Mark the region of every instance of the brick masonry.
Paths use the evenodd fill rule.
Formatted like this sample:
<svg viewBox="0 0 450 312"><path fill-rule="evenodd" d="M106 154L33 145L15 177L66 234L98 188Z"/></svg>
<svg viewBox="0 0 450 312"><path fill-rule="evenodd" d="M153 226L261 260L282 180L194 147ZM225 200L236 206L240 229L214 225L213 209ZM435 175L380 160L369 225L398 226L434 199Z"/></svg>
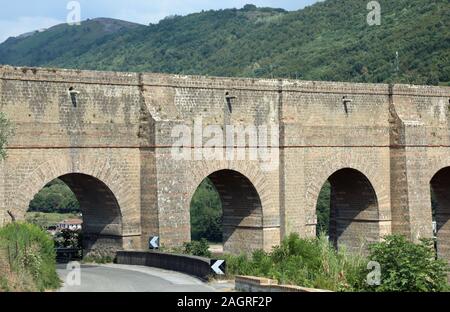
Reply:
<svg viewBox="0 0 450 312"><path fill-rule="evenodd" d="M239 292L259 292L257 293L266 292L312 292L314 293L331 292L331 291L319 289L309 288L292 285L281 285L275 280L264 278L249 276L235 276L235 290Z"/></svg>
<svg viewBox="0 0 450 312"><path fill-rule="evenodd" d="M22 219L30 201L45 184L60 176L70 185L82 204L89 233L88 249L145 249L149 235L159 235L165 246L177 246L190 239L190 200L203 179L210 177L220 194L224 211L226 250L237 253L262 248L268 250L287 234L294 232L306 237L315 235L317 197L324 183L329 179L332 186L332 240L352 249L390 233L402 233L414 240L432 235L430 183L436 173L450 165L449 136L450 88L402 85L364 84L283 80L223 78L154 74L120 73L36 68L0 67L0 108L17 127L8 147L8 158L0 164L0 225L9 222L8 209ZM171 153L173 126L192 125L201 116L203 125L270 126L280 130L278 155L280 163L271 171L266 171L264 162L257 159L235 160L176 160ZM450 204L442 190L450 187L449 173L443 171L434 181L439 203L438 222L441 255L448 258ZM71 97L70 88L77 93Z"/></svg>

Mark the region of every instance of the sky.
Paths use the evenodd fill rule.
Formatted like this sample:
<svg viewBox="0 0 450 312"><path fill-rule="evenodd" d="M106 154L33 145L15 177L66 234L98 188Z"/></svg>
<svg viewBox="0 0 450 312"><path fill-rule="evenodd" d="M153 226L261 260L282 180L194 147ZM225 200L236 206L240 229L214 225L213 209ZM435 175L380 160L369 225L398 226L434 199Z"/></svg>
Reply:
<svg viewBox="0 0 450 312"><path fill-rule="evenodd" d="M79 0L81 21L89 18L104 17L115 18L143 24L155 23L167 16L176 14L181 15L212 9L240 8L249 3L262 7L268 7L283 8L287 10L298 10L319 0ZM32 31L47 28L67 21L67 17L70 11L67 7L71 0L41 0L37 1L21 0L0 0L0 43L11 36L15 36Z"/></svg>

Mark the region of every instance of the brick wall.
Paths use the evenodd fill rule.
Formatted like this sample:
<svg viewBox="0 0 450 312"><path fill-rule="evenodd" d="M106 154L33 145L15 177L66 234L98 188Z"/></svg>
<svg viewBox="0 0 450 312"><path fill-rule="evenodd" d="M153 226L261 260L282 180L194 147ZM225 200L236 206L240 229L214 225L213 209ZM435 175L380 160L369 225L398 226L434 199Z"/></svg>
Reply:
<svg viewBox="0 0 450 312"><path fill-rule="evenodd" d="M190 239L190 202L196 189L204 179L211 176L222 196L229 225L226 234L230 239L230 251L245 251L258 248L269 250L286 234L296 232L304 236L315 236L317 198L324 183L331 177L334 192L332 198L338 215L333 222L341 220L336 233L347 245L357 247L360 239L373 241L393 231L408 235L412 239L431 235L430 181L439 170L450 165L448 128L450 88L446 87L343 83L203 77L191 76L0 67L0 108L16 125L16 133L8 148L9 158L0 165L0 221L7 220L6 210L11 209L19 218L23 216L31 199L46 183L59 176L77 173L86 175L98 180L98 196L109 201L106 190L115 196L119 212L111 223L125 248L145 247L149 235L159 235L163 244L174 247ZM262 159L244 160L177 160L172 157L173 131L175 126L193 127L201 118L202 126L213 125L223 129L227 127L270 126L280 130L277 153L278 165L270 171ZM353 169L358 175L334 176L343 169ZM244 153L250 154L249 146L240 146ZM77 91L75 104L69 91Z"/></svg>
<svg viewBox="0 0 450 312"><path fill-rule="evenodd" d="M292 285L281 285L275 280L264 278L249 276L236 276L235 281L235 290L242 292L305 292L331 292L327 290L309 288Z"/></svg>

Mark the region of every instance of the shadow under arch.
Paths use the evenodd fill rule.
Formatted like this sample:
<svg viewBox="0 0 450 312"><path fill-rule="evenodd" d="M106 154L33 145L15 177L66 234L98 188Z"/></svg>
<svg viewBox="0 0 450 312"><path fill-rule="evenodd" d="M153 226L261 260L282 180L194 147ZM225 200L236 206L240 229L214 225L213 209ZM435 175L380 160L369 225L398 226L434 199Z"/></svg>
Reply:
<svg viewBox="0 0 450 312"><path fill-rule="evenodd" d="M57 177L69 187L79 202L83 218L82 232L83 234L83 247L85 255L108 256L121 249L123 245L122 238L122 220L121 209L115 196L109 187L102 181L95 177L86 174L78 173L69 173Z"/></svg>
<svg viewBox="0 0 450 312"><path fill-rule="evenodd" d="M450 167L446 167L441 169L434 175L430 181L430 188L432 196L432 207L433 221L435 221L436 226L434 230L436 239L436 248L438 257L450 261Z"/></svg>
<svg viewBox="0 0 450 312"><path fill-rule="evenodd" d="M263 214L261 200L259 195L253 183L244 175L236 171L229 169L224 169L213 172L205 178L210 180L219 195L222 211L222 220L224 252L235 254L248 253L263 248Z"/></svg>
<svg viewBox="0 0 450 312"><path fill-rule="evenodd" d="M329 216L328 233L330 242L337 248L344 246L348 250L352 252L364 252L368 244L379 241L380 237L380 230L379 209L377 196L372 184L366 176L361 172L352 168L344 168L334 172L328 179L330 189L329 198Z"/></svg>

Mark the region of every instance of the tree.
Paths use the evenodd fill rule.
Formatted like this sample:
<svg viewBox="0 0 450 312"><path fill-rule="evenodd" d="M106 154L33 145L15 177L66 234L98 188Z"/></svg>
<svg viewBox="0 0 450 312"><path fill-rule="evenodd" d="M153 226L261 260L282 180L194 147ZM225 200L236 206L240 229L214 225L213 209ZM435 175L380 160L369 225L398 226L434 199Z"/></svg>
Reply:
<svg viewBox="0 0 450 312"><path fill-rule="evenodd" d="M199 186L193 197L191 204L191 225L192 239L195 240L206 239L212 242L222 242L222 210L220 198L212 182L207 179Z"/></svg>
<svg viewBox="0 0 450 312"><path fill-rule="evenodd" d="M80 208L79 203L74 194L68 186L62 181L58 179L56 179L46 185L40 192L35 195L29 206L29 211L35 212L54 213L80 213Z"/></svg>
<svg viewBox="0 0 450 312"><path fill-rule="evenodd" d="M327 181L322 188L320 192L316 207L317 217L317 226L316 231L318 238L322 233L327 236L329 236L330 208L330 200L331 186L329 182Z"/></svg>

